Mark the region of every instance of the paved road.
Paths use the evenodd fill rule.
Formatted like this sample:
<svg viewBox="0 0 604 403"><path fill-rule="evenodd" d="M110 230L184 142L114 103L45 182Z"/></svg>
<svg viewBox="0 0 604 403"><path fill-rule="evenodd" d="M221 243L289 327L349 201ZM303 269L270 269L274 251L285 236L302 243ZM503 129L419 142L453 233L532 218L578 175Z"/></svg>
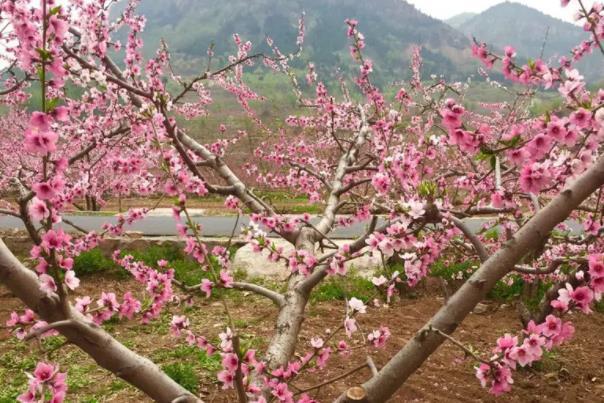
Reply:
<svg viewBox="0 0 604 403"><path fill-rule="evenodd" d="M136 231L141 232L146 236L168 236L177 234L174 221L170 216L149 216L125 228L129 231ZM236 221L236 216L199 216L192 219L201 225L203 236L208 237L223 237L230 236ZM65 215L65 218L86 230L100 230L104 223L117 224L117 217L103 216ZM367 223L358 223L346 228L339 228L332 232L330 237L336 239L352 239L365 233ZM0 229L24 228L22 223L18 218L7 216L0 216ZM477 231L487 219L481 218L473 218L465 221L472 231ZM567 222L576 234L581 230L581 225L576 222ZM249 224L249 216L242 216L239 220L239 224L236 235L243 224Z"/></svg>

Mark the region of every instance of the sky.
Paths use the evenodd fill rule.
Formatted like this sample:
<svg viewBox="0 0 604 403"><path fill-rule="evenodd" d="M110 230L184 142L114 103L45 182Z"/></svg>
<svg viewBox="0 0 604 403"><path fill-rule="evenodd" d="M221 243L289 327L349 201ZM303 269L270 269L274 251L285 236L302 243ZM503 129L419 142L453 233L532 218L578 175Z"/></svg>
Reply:
<svg viewBox="0 0 604 403"><path fill-rule="evenodd" d="M500 0L407 0L408 2L413 4L420 10L426 14L438 19L446 19L464 12L470 12L479 13L494 5L504 2ZM573 16L576 11L572 3L565 8L561 8L559 0L513 0L539 10L544 13L569 22L573 22Z"/></svg>

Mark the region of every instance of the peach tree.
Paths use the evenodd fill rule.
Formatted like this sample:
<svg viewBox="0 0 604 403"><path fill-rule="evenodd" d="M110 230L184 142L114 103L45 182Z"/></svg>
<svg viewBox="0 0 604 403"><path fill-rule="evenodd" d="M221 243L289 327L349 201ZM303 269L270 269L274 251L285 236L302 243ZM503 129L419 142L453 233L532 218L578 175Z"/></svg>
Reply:
<svg viewBox="0 0 604 403"><path fill-rule="evenodd" d="M604 137L604 89L590 89L573 64L590 51L603 52L604 16L601 2L589 8L575 0L587 39L556 64L537 59L519 63L511 46L499 55L477 41L471 51L489 69L500 67L505 78L515 83L512 102L485 104L471 110L464 108L468 83L450 83L439 77L421 78L421 49L413 50L411 77L390 96L373 83L373 63L364 53L365 41L357 20L346 20L342 30L350 40L350 57L357 73L351 80L323 81L311 63L305 75L289 66L303 50L304 20L300 19L295 52L284 52L268 37L271 54L253 53L252 45L236 34L228 66L213 67L213 49L208 49L208 62L196 77L181 77L173 70L168 44L162 44L150 59L143 58L141 33L146 19L136 13L137 0L130 0L116 21L108 19L113 1L2 0L0 9L3 54L0 183L3 195L0 213L20 218L33 244L26 267L0 240L0 280L25 306L23 312L13 312L6 322L16 337L27 341L57 335L84 351L99 365L159 402L201 401L150 361L116 340L102 325L112 318L150 323L169 311L174 343L186 343L221 357L222 369L215 375L225 389L233 388L239 401L313 402L312 391L297 388L293 382L307 370L324 368L333 354L357 354L350 346L355 339L381 348L398 329L384 325L363 333L360 324L368 311L384 309L404 283L411 288L427 277L436 262L475 259L481 263L454 294L381 369L368 357L360 357L371 374L365 383L342 392L338 401L387 401L443 342L452 342L476 360L476 376L494 395L509 391L516 368L529 366L573 336L574 328L564 315L576 310L588 313L604 291L604 260L602 239L604 160L600 155L600 142ZM111 288L86 297L73 294L81 283L73 268L75 258L110 236L121 236L129 225L144 218L150 209L132 209L96 231L86 231L63 216L82 200L99 202L124 195L174 197L173 219L186 254L195 261L204 280L192 286L179 281L165 259L152 266L116 251L113 258L140 286L119 296ZM239 214L250 211L251 224L240 229L244 241L270 261L279 262L288 278L276 290L251 282L235 281L228 247L209 248L202 239L204 231L190 216L189 201L211 195L223 196L226 207ZM550 287L535 311L520 305L524 330L499 337L492 351L480 354L451 336L463 320L499 281L516 281L546 283ZM403 262L400 271L374 275L377 299L366 304L355 297L348 299L339 327L313 337L309 346L297 343L311 294L326 278L344 279L352 262L369 254ZM264 139L240 170L229 154L246 132L221 124L216 142L205 143L182 122L207 117L216 91L230 93ZM243 349L225 294L214 290L253 292L273 302L277 313L272 336L264 350ZM289 78L300 109L276 127L264 123L253 107L265 98L246 84L246 71L260 67ZM19 401L63 401L67 393L65 374L56 364L40 361ZM257 187L283 189L306 196L323 210L317 217L282 215L254 191ZM194 325L184 312L185 303L194 305L203 298L218 298L224 309L224 327L217 340ZM527 107L539 87L559 93L563 106L538 117L530 114ZM342 245L331 238L334 229L364 224L364 234ZM480 230L470 228L467 218L484 216ZM292 245L287 249L274 242L277 236ZM32 99L39 99L37 110L31 111ZM118 31L128 32L123 44Z"/></svg>

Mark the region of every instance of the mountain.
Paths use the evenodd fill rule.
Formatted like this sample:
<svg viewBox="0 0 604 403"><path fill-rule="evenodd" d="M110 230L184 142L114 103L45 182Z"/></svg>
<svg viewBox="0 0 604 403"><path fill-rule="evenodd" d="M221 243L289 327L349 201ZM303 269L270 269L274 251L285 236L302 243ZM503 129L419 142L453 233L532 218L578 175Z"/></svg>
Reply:
<svg viewBox="0 0 604 403"><path fill-rule="evenodd" d="M314 62L322 79L335 84L339 68L347 76L357 73L358 67L351 61L345 19L350 18L359 20L359 29L366 37L365 55L374 61L374 81L384 87L393 82L410 78L409 63L411 45L422 45L424 77L440 73L450 80L461 80L476 72L479 63L470 56L471 36L500 49L507 45L514 45L521 61L539 56L544 43L544 59L553 61L589 36L581 28L546 15L532 8L512 2L503 2L477 15L467 13L456 16L445 22L429 17L404 0L230 0L226 1L204 0L141 0L138 12L148 18L143 35L146 55L151 57L163 37L168 43L176 70L183 75L197 74L206 67L207 59L206 52L211 43L215 43L213 67L227 64L227 56L236 52L231 34L238 33L243 40L251 40L255 52L271 53L264 39L269 35L284 54L295 50L298 17L305 11L306 36L303 54L292 65L299 70L304 70L308 62ZM604 79L604 65L597 55L578 65L589 79ZM269 85L275 79L263 69L257 69L253 75L259 84ZM113 8L112 12L115 17L126 2L121 0ZM491 75L498 80L502 77L494 71Z"/></svg>
<svg viewBox="0 0 604 403"><path fill-rule="evenodd" d="M572 48L588 38L588 35L582 28L547 15L537 10L521 4L506 1L492 7L460 24L457 28L466 34L469 38L474 37L480 42L484 42L501 50L505 45L511 45L515 47L519 57L524 58L530 57L537 58L543 51L543 60L555 62L560 56L568 55ZM578 65L584 75L595 79L604 77L604 65L600 54L588 56L588 57Z"/></svg>
<svg viewBox="0 0 604 403"><path fill-rule="evenodd" d="M304 52L295 67L302 68L311 60L320 69L320 73L334 76L337 68L358 68L350 62L348 39L344 19L353 18L359 20L359 29L366 37L366 55L372 59L378 76L387 77L386 82L409 78L409 68L410 47L415 44L423 46L424 74L442 74L451 79L462 79L475 70L476 65L469 52L470 42L467 37L443 22L425 15L404 0L231 0L223 2L212 0L142 0L138 11L148 18L143 36L149 56L163 37L169 45L173 56L178 62L178 67L190 74L197 72L205 66L206 52L210 43L215 43L216 67L226 61L226 56L235 52L232 37L232 33L239 33L243 39L252 41L256 51L268 51L265 38L268 34L284 53L295 50L297 30L297 20L304 10L307 30ZM117 5L114 14L120 11Z"/></svg>
<svg viewBox="0 0 604 403"><path fill-rule="evenodd" d="M444 20L445 22L454 28L458 28L477 15L479 14L475 13L469 12L465 12L456 15L448 19Z"/></svg>

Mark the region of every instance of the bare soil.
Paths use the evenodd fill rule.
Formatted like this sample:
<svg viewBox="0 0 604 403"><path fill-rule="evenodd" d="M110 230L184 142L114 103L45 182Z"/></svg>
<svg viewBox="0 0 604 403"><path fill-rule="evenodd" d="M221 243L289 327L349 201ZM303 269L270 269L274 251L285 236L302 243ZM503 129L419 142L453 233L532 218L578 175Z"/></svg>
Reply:
<svg viewBox="0 0 604 403"><path fill-rule="evenodd" d="M493 398L478 384L473 371L474 362L465 358L463 352L447 342L410 378L391 401L396 402L488 402L497 400L507 402L604 402L604 346L601 338L604 333L604 317L600 312L589 316L576 315L573 319L577 332L575 338L566 345L550 354L537 366L514 374L515 384L512 392L498 399ZM351 356L333 354L326 369L308 373L293 382L297 388L304 389L338 376L359 365L370 355L380 368L443 303L438 291L424 289L414 298L403 298L386 308L372 309L358 319L364 333L386 324L393 334L385 349L367 348L360 340ZM60 363L62 370L69 369L70 401L124 402L149 401L142 394L94 365L92 361L73 346L67 346L50 354L48 359ZM171 355L181 345L168 332L170 314L166 313L160 320L145 326L136 321L110 323L107 328L116 338L131 348L163 365L190 359ZM453 336L481 352L489 351L498 337L506 332L519 331L521 327L513 307L487 300L488 313L470 315ZM270 338L276 310L269 302L251 295L231 294L227 301L245 344L258 348L264 347ZM31 370L40 352L35 343L27 345L16 340L4 328L0 333L0 385L17 390L25 383L24 370ZM343 301L328 301L310 305L299 345L301 352L308 347L310 338L324 333L326 327L334 329L342 322ZM200 298L186 312L196 333L214 337L224 328L221 303ZM216 380L214 371L202 366L195 368L199 378L199 395L207 402L223 402L236 401L232 392L222 391ZM128 289L141 289L138 285L128 280L85 278L78 294L97 296L101 290L114 290L120 295ZM315 390L313 396L322 401L330 401L348 387L360 384L371 375L367 368L349 377ZM0 288L0 319L4 322L12 310L21 309L21 305L5 288Z"/></svg>

